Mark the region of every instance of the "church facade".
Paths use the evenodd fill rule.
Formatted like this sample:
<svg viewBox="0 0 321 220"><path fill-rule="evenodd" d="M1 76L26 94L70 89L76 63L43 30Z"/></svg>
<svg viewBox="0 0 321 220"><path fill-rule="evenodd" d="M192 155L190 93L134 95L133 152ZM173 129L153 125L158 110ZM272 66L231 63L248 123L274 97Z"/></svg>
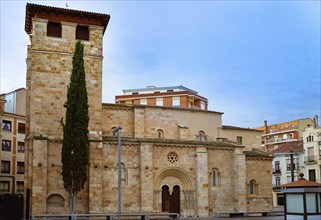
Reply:
<svg viewBox="0 0 321 220"><path fill-rule="evenodd" d="M30 39L27 58L27 81L25 177L25 189L31 189L31 214L68 213L68 193L64 190L61 173L61 152L63 132L61 121L65 116L65 110L63 106L66 101L67 87L71 73L73 52L76 41L80 39L85 46L84 56L89 108L89 178L83 190L78 194L77 207L78 213L117 213L118 178L117 173L117 137L113 135L112 130L122 126L121 165L122 209L122 213L171 212L180 213L181 216L194 216L207 217L216 212L272 211L272 198L271 187L272 169L271 162L273 158L262 152L225 139L222 127L222 113L213 111L141 105L102 104L102 40L110 18L110 15L31 4L27 4L25 29Z"/></svg>

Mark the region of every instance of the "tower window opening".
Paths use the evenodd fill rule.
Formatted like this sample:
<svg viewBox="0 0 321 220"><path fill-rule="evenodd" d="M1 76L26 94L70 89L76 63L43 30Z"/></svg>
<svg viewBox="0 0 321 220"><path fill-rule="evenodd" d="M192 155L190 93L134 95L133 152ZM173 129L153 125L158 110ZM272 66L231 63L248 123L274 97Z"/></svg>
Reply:
<svg viewBox="0 0 321 220"><path fill-rule="evenodd" d="M47 27L47 36L56 37L57 37L61 38L62 36L62 32L61 23L53 22L48 22Z"/></svg>
<svg viewBox="0 0 321 220"><path fill-rule="evenodd" d="M89 30L88 26L85 26L77 25L76 32L76 39L80 40L84 40L89 41Z"/></svg>
<svg viewBox="0 0 321 220"><path fill-rule="evenodd" d="M164 138L164 134L163 130L159 129L157 131L157 138L159 139L163 139Z"/></svg>

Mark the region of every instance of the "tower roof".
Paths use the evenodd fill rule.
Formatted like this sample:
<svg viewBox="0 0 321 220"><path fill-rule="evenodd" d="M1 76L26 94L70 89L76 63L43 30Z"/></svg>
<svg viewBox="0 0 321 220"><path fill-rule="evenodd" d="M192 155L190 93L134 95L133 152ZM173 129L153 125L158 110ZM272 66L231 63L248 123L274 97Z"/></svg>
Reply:
<svg viewBox="0 0 321 220"><path fill-rule="evenodd" d="M78 24L103 26L105 31L107 26L110 19L110 14L105 14L83 11L70 9L54 7L35 4L27 3L26 8L25 27L25 31L30 35L32 28L32 18L34 17L46 19L58 22L62 21L69 22L73 22Z"/></svg>

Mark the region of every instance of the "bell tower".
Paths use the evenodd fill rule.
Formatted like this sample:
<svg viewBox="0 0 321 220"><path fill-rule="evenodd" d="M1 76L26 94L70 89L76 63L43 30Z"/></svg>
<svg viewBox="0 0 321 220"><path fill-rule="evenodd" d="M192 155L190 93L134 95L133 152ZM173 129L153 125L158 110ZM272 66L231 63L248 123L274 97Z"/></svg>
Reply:
<svg viewBox="0 0 321 220"><path fill-rule="evenodd" d="M63 133L61 119L65 117L65 110L63 106L66 101L67 92L72 68L72 59L76 42L80 40L84 46L84 57L89 109L89 144L90 160L94 159L96 154L100 154L102 146L102 86L103 36L107 27L110 17L109 15L33 4L26 4L25 31L29 35L30 43L27 55L27 92L26 115L25 189L30 189L31 197L31 210L33 214L54 213L65 213L68 209L68 194L64 191L61 173L61 152ZM89 214L93 208L88 199L89 193L100 193L99 189L91 188L91 182L94 182L96 177L89 173L89 179L84 190L79 193L79 203L78 210Z"/></svg>

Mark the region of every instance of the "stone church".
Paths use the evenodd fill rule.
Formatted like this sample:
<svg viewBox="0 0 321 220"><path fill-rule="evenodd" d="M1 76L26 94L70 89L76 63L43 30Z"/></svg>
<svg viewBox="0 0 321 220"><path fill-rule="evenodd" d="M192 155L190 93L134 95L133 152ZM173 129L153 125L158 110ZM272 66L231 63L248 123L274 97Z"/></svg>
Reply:
<svg viewBox="0 0 321 220"><path fill-rule="evenodd" d="M102 103L102 89L103 37L110 19L110 15L31 4L26 4L25 30L30 39L27 56L27 81L25 175L25 190L30 189L31 214L68 213L68 193L63 189L61 154L63 131L60 119L66 116L64 106L72 65L72 58L76 41L80 40L85 46L84 55L89 107L89 144L90 164L88 168L89 178L84 188L79 194L77 205L78 213L117 213L118 178L117 173L117 137L113 136L112 129L122 126L121 164L122 170L122 213L174 212L184 216L195 216L208 217L217 212L271 211L272 207L271 179L272 175L271 164L272 158L266 154L251 148L250 144L241 145L226 138L229 134L222 129L222 113L213 111L155 106L108 104ZM249 134L249 143L256 138Z"/></svg>

